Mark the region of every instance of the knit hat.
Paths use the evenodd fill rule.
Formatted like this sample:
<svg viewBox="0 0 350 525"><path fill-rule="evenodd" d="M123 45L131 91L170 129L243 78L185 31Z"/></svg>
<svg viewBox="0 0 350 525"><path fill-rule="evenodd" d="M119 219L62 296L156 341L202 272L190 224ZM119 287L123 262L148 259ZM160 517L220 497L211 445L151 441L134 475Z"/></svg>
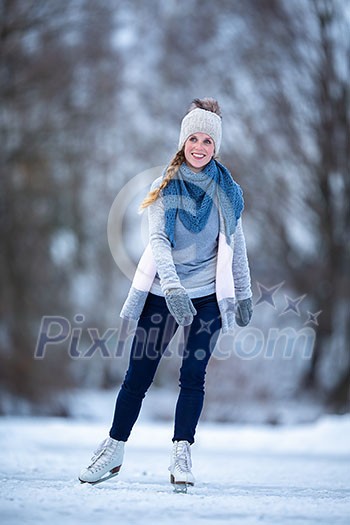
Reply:
<svg viewBox="0 0 350 525"><path fill-rule="evenodd" d="M222 130L221 117L212 111L196 108L186 114L182 121L181 126L178 149L181 150L189 136L197 132L205 133L213 139L215 146L215 154L218 154L220 148L222 135Z"/></svg>

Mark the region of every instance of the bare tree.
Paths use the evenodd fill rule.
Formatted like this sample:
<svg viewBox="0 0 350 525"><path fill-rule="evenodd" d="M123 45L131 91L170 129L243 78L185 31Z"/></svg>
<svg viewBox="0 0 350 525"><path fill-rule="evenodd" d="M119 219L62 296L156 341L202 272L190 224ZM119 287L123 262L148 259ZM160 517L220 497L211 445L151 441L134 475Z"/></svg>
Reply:
<svg viewBox="0 0 350 525"><path fill-rule="evenodd" d="M1 21L0 32L0 93L2 110L0 117L1 157L1 219L0 224L1 250L0 261L1 283L1 341L0 346L1 380L6 390L38 402L70 382L68 358L57 349L42 362L34 361L33 356L40 320L43 315L72 315L70 288L78 268L84 266L83 248L89 235L86 226L83 195L85 186L93 170L104 170L108 160L101 146L102 136L112 123L118 77L115 72L119 64L111 43L114 27L112 4L75 1L68 3L2 0L0 4Z"/></svg>
<svg viewBox="0 0 350 525"><path fill-rule="evenodd" d="M347 349L343 368L338 371L338 377L332 389L328 392L327 401L332 407L341 411L350 407L350 284L348 272L350 265L350 179L350 89L349 85L350 69L350 21L343 18L344 14L340 8L341 4L335 1L322 1L314 0L314 12L319 30L319 57L317 70L312 73L315 87L315 100L318 109L314 123L314 131L319 151L318 161L314 166L313 174L316 187L308 200L311 208L318 219L319 236L318 253L322 262L315 270L314 296L316 304L323 310L318 331L319 344L306 378L306 384L312 387L318 384L318 367L323 355L335 345L339 356Z"/></svg>
<svg viewBox="0 0 350 525"><path fill-rule="evenodd" d="M350 94L349 90L350 22L343 3L336 0L316 0L310 3L277 1L260 3L253 0L240 5L239 11L227 3L227 10L241 17L248 35L237 52L236 59L246 66L244 81L247 86L255 85L252 90L253 100L245 98L239 88L239 81L227 70L226 75L234 87L240 106L236 113L249 131L249 144L253 143L254 155L249 157L244 147L237 152L238 172L253 174L245 182L251 214L256 218L257 238L261 241L258 247L259 265L255 267L255 275L260 278L272 275L287 281L289 286L300 294L307 293L315 311L323 311L318 319L316 347L302 386L310 390L336 411L349 410L350 368L350 285L348 275L349 262L350 190L349 170L350 160L349 134L350 126ZM331 351L339 366L333 365L332 388L323 382L321 369Z"/></svg>

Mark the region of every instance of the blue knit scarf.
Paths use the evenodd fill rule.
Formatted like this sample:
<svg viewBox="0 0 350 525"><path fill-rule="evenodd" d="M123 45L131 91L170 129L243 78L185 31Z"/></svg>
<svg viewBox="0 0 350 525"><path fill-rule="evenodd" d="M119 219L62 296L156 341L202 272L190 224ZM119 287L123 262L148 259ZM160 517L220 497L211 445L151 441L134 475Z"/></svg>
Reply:
<svg viewBox="0 0 350 525"><path fill-rule="evenodd" d="M217 161L212 159L201 172L193 174L184 162L175 176L162 191L165 210L165 230L173 248L175 245L175 224L177 215L188 231L197 233L203 229L207 223L213 205L214 197L217 196L224 223L223 227L228 245L244 207L243 195L241 188L233 179L228 169Z"/></svg>

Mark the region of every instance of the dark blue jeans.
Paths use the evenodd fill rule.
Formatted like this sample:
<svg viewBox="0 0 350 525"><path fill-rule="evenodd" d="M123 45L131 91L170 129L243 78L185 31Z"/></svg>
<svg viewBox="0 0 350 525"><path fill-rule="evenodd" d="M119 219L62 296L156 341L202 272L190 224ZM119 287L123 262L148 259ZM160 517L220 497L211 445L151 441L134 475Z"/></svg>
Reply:
<svg viewBox="0 0 350 525"><path fill-rule="evenodd" d="M174 318L170 315L164 298L153 294L149 293L133 339L128 370L116 401L113 423L109 435L116 440L127 441L134 424L138 417L143 399L152 382L160 360L178 326ZM176 406L174 432L173 440L186 440L193 444L196 427L202 410L204 398L204 387L206 368L216 343L221 325L220 313L215 293L204 297L191 299L198 313L191 325L184 327L184 344L180 374L180 390Z"/></svg>

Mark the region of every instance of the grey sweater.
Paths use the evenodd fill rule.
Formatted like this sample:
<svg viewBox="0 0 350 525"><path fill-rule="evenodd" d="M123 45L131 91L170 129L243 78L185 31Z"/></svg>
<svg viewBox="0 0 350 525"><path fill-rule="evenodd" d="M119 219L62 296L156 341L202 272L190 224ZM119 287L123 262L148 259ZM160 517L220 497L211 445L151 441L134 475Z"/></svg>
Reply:
<svg viewBox="0 0 350 525"><path fill-rule="evenodd" d="M163 201L161 195L148 209L150 242L157 269L157 273L150 292L163 297L166 289L182 286L186 289L191 299L215 293L215 284L219 226L219 214L216 204L213 205L208 221L202 231L194 233L186 229L177 216L175 227L176 245L173 249L165 232L165 218ZM251 290L250 273L241 219L239 219L234 236L233 271L236 298L238 301L252 296ZM201 178L200 174L193 173L193 182L201 186ZM158 187L161 181L161 176L153 182L151 189Z"/></svg>

